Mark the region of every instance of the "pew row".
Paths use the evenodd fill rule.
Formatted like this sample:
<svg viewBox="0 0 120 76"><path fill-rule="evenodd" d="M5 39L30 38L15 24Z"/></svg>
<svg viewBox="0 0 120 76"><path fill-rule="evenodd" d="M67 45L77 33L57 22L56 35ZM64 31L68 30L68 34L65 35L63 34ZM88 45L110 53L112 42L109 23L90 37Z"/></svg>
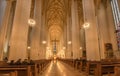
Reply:
<svg viewBox="0 0 120 76"><path fill-rule="evenodd" d="M101 76L106 75L110 76L111 74L115 76L119 76L120 74L118 75L114 75L118 73L118 70L119 66L117 65L120 65L120 61L118 60L111 61L107 61L101 60L103 61L87 61L86 70L87 76L89 76L91 74L97 76ZM120 72L120 71L119 70L119 72Z"/></svg>
<svg viewBox="0 0 120 76"><path fill-rule="evenodd" d="M8 64L3 61L0 61L0 74L9 74L9 76L38 76L39 73L49 64L51 60L36 60L35 59L34 64L24 65L26 64L17 65L13 64L13 65Z"/></svg>

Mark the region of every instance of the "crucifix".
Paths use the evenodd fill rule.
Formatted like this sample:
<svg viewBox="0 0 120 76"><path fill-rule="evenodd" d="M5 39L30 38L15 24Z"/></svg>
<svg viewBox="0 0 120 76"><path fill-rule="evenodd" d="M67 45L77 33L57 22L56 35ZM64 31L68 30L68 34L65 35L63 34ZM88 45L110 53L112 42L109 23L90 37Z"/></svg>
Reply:
<svg viewBox="0 0 120 76"><path fill-rule="evenodd" d="M60 40L58 40L54 39L56 40L51 40L51 41L53 44L53 53L56 54L57 50L57 46L56 48L57 42Z"/></svg>

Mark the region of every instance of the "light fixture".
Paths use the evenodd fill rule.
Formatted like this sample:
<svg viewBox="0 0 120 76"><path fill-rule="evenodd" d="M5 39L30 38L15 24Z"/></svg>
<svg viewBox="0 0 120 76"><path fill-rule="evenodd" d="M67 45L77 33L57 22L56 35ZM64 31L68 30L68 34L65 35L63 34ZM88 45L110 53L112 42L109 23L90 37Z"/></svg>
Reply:
<svg viewBox="0 0 120 76"><path fill-rule="evenodd" d="M73 42L69 41L68 40L68 44L71 44Z"/></svg>
<svg viewBox="0 0 120 76"><path fill-rule="evenodd" d="M42 41L43 44L46 44L46 41Z"/></svg>
<svg viewBox="0 0 120 76"><path fill-rule="evenodd" d="M83 24L83 28L87 29L88 28L90 27L90 23L87 22Z"/></svg>
<svg viewBox="0 0 120 76"><path fill-rule="evenodd" d="M80 51L82 48L83 47L80 47Z"/></svg>
<svg viewBox="0 0 120 76"><path fill-rule="evenodd" d="M31 49L31 47L29 46L26 48Z"/></svg>
<svg viewBox="0 0 120 76"><path fill-rule="evenodd" d="M32 27L34 27L36 23L37 22L33 19L28 19L28 24Z"/></svg>

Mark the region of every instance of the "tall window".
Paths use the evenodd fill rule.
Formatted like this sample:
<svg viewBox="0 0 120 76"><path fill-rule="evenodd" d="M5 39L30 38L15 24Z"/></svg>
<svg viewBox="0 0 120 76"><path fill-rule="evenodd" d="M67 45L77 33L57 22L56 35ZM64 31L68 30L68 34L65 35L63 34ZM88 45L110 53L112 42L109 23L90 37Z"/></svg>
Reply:
<svg viewBox="0 0 120 76"><path fill-rule="evenodd" d="M113 13L115 26L116 30L117 37L118 47L120 51L120 10L118 9L120 9L118 4L118 0L111 0L111 5Z"/></svg>
<svg viewBox="0 0 120 76"><path fill-rule="evenodd" d="M1 27L3 18L5 11L6 4L6 0L0 0L0 29Z"/></svg>
<svg viewBox="0 0 120 76"><path fill-rule="evenodd" d="M9 20L6 28L7 29L5 39L4 47L3 58L8 57L9 53L9 49L10 49L9 43L12 31L13 23L15 12L16 5L16 1L12 1L11 4L10 13L8 19Z"/></svg>

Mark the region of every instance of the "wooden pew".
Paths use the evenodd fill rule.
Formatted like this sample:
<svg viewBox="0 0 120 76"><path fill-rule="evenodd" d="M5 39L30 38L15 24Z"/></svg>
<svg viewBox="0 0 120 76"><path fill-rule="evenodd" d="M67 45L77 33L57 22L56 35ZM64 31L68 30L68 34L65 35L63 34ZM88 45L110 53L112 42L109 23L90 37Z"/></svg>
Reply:
<svg viewBox="0 0 120 76"><path fill-rule="evenodd" d="M6 66L0 66L0 73L4 74L9 73L10 73L11 76L32 76L31 73L32 75L31 70L31 66L30 65L26 66L22 65L8 65Z"/></svg>
<svg viewBox="0 0 120 76"><path fill-rule="evenodd" d="M120 64L115 64L115 65L114 72L115 70L114 76L120 76Z"/></svg>
<svg viewBox="0 0 120 76"><path fill-rule="evenodd" d="M51 60L36 60L35 59L34 64L22 64L18 65L14 64L12 65L5 63L7 62L1 61L0 62L0 74L10 74L10 76L38 76L38 75L40 72L41 71L44 69Z"/></svg>
<svg viewBox="0 0 120 76"><path fill-rule="evenodd" d="M117 59L113 61L114 67L114 76L120 76L120 59Z"/></svg>
<svg viewBox="0 0 120 76"><path fill-rule="evenodd" d="M34 60L35 63L37 67L37 73L39 73L43 72L44 69L48 67L46 66L51 62L50 58L49 60L41 59L43 60Z"/></svg>
<svg viewBox="0 0 120 76"><path fill-rule="evenodd" d="M120 60L116 59L111 59L113 60L108 59L108 61L106 58L105 60L97 61L87 61L86 71L87 75L88 76L89 76L89 75L92 70L93 73L91 74L94 74L96 76L101 76L105 74L109 75L108 76L115 73L115 76L116 76L120 76L119 72L120 72ZM118 75L118 74L119 74L119 75Z"/></svg>
<svg viewBox="0 0 120 76"><path fill-rule="evenodd" d="M9 75L14 74L16 75L15 76L39 76L38 75L37 71L38 69L36 64L25 64L17 65L15 64L11 65L2 61L0 63L0 73L5 73L3 74L7 73L11 74ZM12 75L13 76L14 76L15 75ZM22 75L22 74L23 74L24 75Z"/></svg>
<svg viewBox="0 0 120 76"><path fill-rule="evenodd" d="M99 61L87 61L86 66L86 70L87 76L89 76L91 74L97 76L98 76L99 72L98 74L99 70L99 68L98 67L100 63Z"/></svg>
<svg viewBox="0 0 120 76"><path fill-rule="evenodd" d="M76 69L80 69L81 65L81 60L76 60L75 63L75 67Z"/></svg>
<svg viewBox="0 0 120 76"><path fill-rule="evenodd" d="M108 68L109 73L113 73L114 75L115 76L116 76L116 75L118 76L119 76L120 74L118 75L117 74L120 72L119 70L120 60L120 59L104 59L103 62L104 60L104 65L106 61L107 63L108 64L103 66L109 66L109 70ZM102 65L103 65L103 64L102 63ZM105 70L106 70L106 69L105 68ZM118 70L117 71L117 69L118 69ZM108 73L108 75L109 75L109 74Z"/></svg>
<svg viewBox="0 0 120 76"><path fill-rule="evenodd" d="M109 75L114 73L114 63L111 61L101 61L101 62L98 66L99 72L99 76L103 76L101 75L107 74L109 76Z"/></svg>

